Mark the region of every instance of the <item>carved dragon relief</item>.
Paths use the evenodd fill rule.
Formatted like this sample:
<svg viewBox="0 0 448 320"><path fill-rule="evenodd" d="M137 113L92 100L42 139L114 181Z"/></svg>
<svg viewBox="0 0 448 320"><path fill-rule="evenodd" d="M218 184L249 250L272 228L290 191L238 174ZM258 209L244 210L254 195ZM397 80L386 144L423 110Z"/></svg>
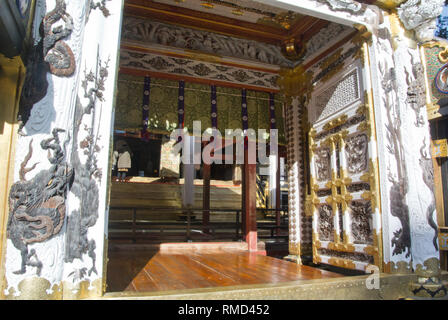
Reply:
<svg viewBox="0 0 448 320"><path fill-rule="evenodd" d="M39 26L39 32L40 38L37 43L30 50L27 62L27 71L23 89L21 95L18 116L19 127L18 131L20 135L25 135L22 131L30 116L33 105L43 99L47 93L48 84L46 76L48 71L57 76L71 76L75 70L75 61L73 53L70 47L63 41L70 36L73 30L73 19L66 11L66 5L64 0L56 0L55 8L44 16Z"/></svg>
<svg viewBox="0 0 448 320"><path fill-rule="evenodd" d="M416 120L414 124L416 128L423 127L425 124L425 120L422 112L426 112L426 99L425 72L421 61L416 61L412 56L412 73L405 70L407 77L406 82L408 86L407 92L406 105L414 111L416 116ZM420 152L419 164L422 170L422 177L425 184L428 188L431 194L431 202L426 211L426 221L430 227L434 230L433 244L435 249L438 250L438 245L437 241L438 233L438 228L433 216L436 210L436 204L434 192L434 176L432 159L428 152L429 147L424 137Z"/></svg>
<svg viewBox="0 0 448 320"><path fill-rule="evenodd" d="M397 12L400 19L404 26L408 30L414 30L416 37L419 42L426 42L434 39L435 37L434 33L436 29L436 19L442 12L442 8L444 4L445 0L394 0L390 1L380 0L375 3L381 7L393 8L397 6ZM327 4L332 11L345 11L356 15L363 14L366 6L354 0L318 0L318 2Z"/></svg>
<svg viewBox="0 0 448 320"><path fill-rule="evenodd" d="M415 125L418 127L422 127L425 123L423 117L421 113L425 108L426 104L426 99L425 92L426 94L424 74L425 74L422 64L419 61L418 63L413 63L412 70L413 76L415 80L409 80L410 74L407 75L408 79L407 81L409 85L408 87L406 103L412 108L416 115L416 120Z"/></svg>
<svg viewBox="0 0 448 320"><path fill-rule="evenodd" d="M198 51L212 54L235 57L257 61L270 64L276 64L287 67L291 67L293 63L283 56L280 47L274 45L262 44L252 40L250 41L204 31L186 28L133 17L125 17L123 24L123 32L122 36L123 40L135 41L147 44L151 43L185 49Z"/></svg>
<svg viewBox="0 0 448 320"><path fill-rule="evenodd" d="M100 137L97 131L101 118L101 109L99 115L95 117L98 102L104 102L105 82L108 76L109 60L104 63L98 58L95 72L84 72L84 78L81 83L82 94L77 97L72 131L62 146L59 139L59 133L66 131L58 128L53 129L51 138L40 141L41 148L48 151L48 160L51 164L50 169L38 171L31 180L26 180L26 174L36 169L37 162L30 167L26 167L33 156L32 139L29 145L28 153L21 164L18 181L12 185L9 194L9 217L7 227L7 237L11 240L14 247L20 251L22 259L20 269L13 273L18 274L27 273L27 266L36 267L38 277L44 265L38 258L35 248L29 249L30 244L48 241L59 234L66 220L66 244L64 262L72 262L76 259L83 259L83 254L87 254L92 260L92 266L87 274L97 273L95 265L96 257L95 251L96 245L95 241L88 238L88 229L95 225L98 218L99 196L98 184L102 178L102 170L98 166L97 154L102 150L99 145ZM52 39L45 42L43 37L37 47L49 49L42 51L37 65L41 66L45 65L45 72L52 71L45 58L69 52L64 44L55 45L64 37L57 36L64 34L62 27L52 31ZM60 19L70 21L65 12L65 2L58 0L54 10L46 15L40 29L46 23L48 27ZM66 201L70 191L80 201L79 208L66 214ZM87 268L72 271L74 281L83 278L87 273ZM70 140L73 136L69 163L66 159L66 146ZM91 125L82 125L84 115L91 115ZM87 138L78 142L78 137L82 128L87 132ZM84 106L81 99L88 100L87 105ZM80 152L84 155L85 161L81 161ZM37 78L32 78L38 83Z"/></svg>
<svg viewBox="0 0 448 320"><path fill-rule="evenodd" d="M43 43L44 59L49 65L50 72L55 75L60 76L71 76L75 70L75 58L71 49L64 40L70 36L73 30L73 19L66 11L66 5L64 0L56 0L56 5L53 10L46 14L42 22L44 32ZM65 24L61 25L61 21Z"/></svg>
<svg viewBox="0 0 448 320"><path fill-rule="evenodd" d="M84 108L78 96L75 112L73 136L73 147L71 151L71 162L67 164L65 146L69 142L67 138L63 148L60 144L58 134L65 131L57 128L53 130L53 137L42 141L40 146L45 150L53 150L54 154L48 156L48 161L53 165L47 170L43 170L36 174L32 180L26 181L26 174L35 169L36 164L28 168L26 167L32 156L33 149L30 141L29 151L22 163L19 174L20 180L11 187L9 198L9 206L10 210L7 231L8 237L16 248L21 251L22 261L21 268L14 273L21 274L26 273L26 266L36 267L39 276L43 265L39 260L34 249L28 251L28 245L32 243L47 241L60 232L65 220L67 220L65 262L72 262L76 259L82 259L82 254L87 254L92 260L92 266L89 271L89 276L93 272L97 273L95 265L96 257L95 253L96 245L94 240L88 240L87 230L96 224L98 217L99 195L98 181L102 179L102 171L97 164L97 154L101 149L98 144L100 136L94 132L95 124L95 116L97 101L104 101L103 94L105 87L105 81L108 75L108 61L104 64L99 59L97 73L85 73L85 78L82 82L84 97L88 99L88 103ZM65 202L69 192L73 193L80 201L80 209L73 210L66 218L66 207ZM91 126L84 125L88 137L83 140L77 141L84 115L92 115L92 121ZM85 268L71 272L75 280L83 278L87 272ZM87 158L85 162L81 161L79 154L80 150Z"/></svg>
<svg viewBox="0 0 448 320"><path fill-rule="evenodd" d="M48 83L46 76L48 72L56 76L63 77L69 77L74 74L76 67L75 57L70 47L65 41L71 36L74 26L72 16L66 12L66 4L64 0L56 0L55 8L49 12L43 17L39 27L39 33L40 39L36 39L38 43L30 48L26 64L27 70L20 100L18 116L19 127L18 131L20 135L26 135L22 131L30 116L31 110L36 103L40 101L47 95ZM95 2L90 0L89 8L86 19L87 24L89 14L92 10L99 9L105 17L110 15L105 2L111 0L103 0Z"/></svg>
<svg viewBox="0 0 448 320"><path fill-rule="evenodd" d="M408 0L399 6L397 12L400 19L404 26L408 30L414 30L416 37L419 42L424 42L432 40L435 38L436 22L437 17L442 13L442 10L445 0Z"/></svg>
<svg viewBox="0 0 448 320"><path fill-rule="evenodd" d="M319 2L328 4L332 10L337 11L347 11L351 13L358 14L362 13L363 12L363 8L362 4L356 1L352 0L318 0Z"/></svg>
<svg viewBox="0 0 448 320"><path fill-rule="evenodd" d="M40 171L30 180L26 180L25 174L35 169L37 163L26 169L27 164L31 158L33 152L31 139L29 146L29 152L22 163L19 175L21 179L12 185L9 195L9 217L7 227L7 236L15 247L20 251L22 259L21 268L13 273L20 274L26 273L26 266L37 267L37 272L39 276L43 264L39 261L34 249L28 251L28 245L33 243L46 241L59 233L64 222L66 209L65 204L66 195L71 184L74 172L72 168L66 162L66 150L61 145L59 139L59 133L65 130L56 128L52 133L53 137L41 141L41 149L49 151L48 160L52 165L49 169Z"/></svg>

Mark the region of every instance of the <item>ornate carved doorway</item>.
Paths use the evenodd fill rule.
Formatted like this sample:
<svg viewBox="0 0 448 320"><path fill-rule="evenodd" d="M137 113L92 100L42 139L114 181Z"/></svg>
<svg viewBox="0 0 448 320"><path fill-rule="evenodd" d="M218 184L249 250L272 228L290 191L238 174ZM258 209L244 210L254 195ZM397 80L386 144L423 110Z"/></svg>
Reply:
<svg viewBox="0 0 448 320"><path fill-rule="evenodd" d="M352 43L338 50L339 57L346 57L340 65L325 68L336 56L330 56L313 71L314 77L313 82L315 88L308 105L309 133L309 168L310 176L306 199L306 214L312 216L313 236L313 262L362 271L366 271L371 264L381 268L381 221L379 208L376 145L373 121L373 111L371 105L371 97L368 74L365 74L365 55L355 54L364 52L363 45L357 46Z"/></svg>

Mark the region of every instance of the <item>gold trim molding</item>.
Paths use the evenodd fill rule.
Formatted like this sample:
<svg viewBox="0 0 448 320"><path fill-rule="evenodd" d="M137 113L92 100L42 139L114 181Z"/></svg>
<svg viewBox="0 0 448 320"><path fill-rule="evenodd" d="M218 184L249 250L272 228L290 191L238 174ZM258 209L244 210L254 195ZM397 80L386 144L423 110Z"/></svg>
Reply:
<svg viewBox="0 0 448 320"><path fill-rule="evenodd" d="M345 114L335 119L329 121L323 126L323 130L327 131L331 129L346 123L348 116Z"/></svg>
<svg viewBox="0 0 448 320"><path fill-rule="evenodd" d="M328 249L336 251L351 253L355 252L355 248L353 244L349 243L340 243L330 242L328 245ZM344 233L344 237L346 237L345 231Z"/></svg>
<svg viewBox="0 0 448 320"><path fill-rule="evenodd" d="M379 208L380 203L378 186L377 179L377 175L378 167L377 160L369 159L369 171L364 174L359 179L364 182L369 183L371 189L362 193L361 196L364 200L370 200L371 202L372 212Z"/></svg>
<svg viewBox="0 0 448 320"><path fill-rule="evenodd" d="M427 104L426 109L427 107L427 112L428 120L431 120L436 119L442 117L442 115L443 114L439 113L440 107L440 105L436 104Z"/></svg>
<svg viewBox="0 0 448 320"><path fill-rule="evenodd" d="M439 259L435 258L431 258L429 259L424 261L423 264L418 264L416 267L415 272L418 276L430 278L431 277L435 277L439 276L441 271L440 267L440 263Z"/></svg>
<svg viewBox="0 0 448 320"><path fill-rule="evenodd" d="M339 267L351 269L356 269L356 266L354 262L350 260L341 258L329 258L328 263L329 261L329 264Z"/></svg>
<svg viewBox="0 0 448 320"><path fill-rule="evenodd" d="M446 64L448 61L448 43L446 43L439 41L429 41L431 42L424 43L422 46L426 48L429 48L438 47L442 49L438 54L438 58L439 60L442 64Z"/></svg>
<svg viewBox="0 0 448 320"><path fill-rule="evenodd" d="M417 274L417 280L410 283L409 286L410 289L413 294L418 297L433 298L441 298L446 296L448 291L447 289L448 285L448 281L441 281L440 278L441 273L440 266L440 262L438 258L433 257L424 261L423 265L419 263L416 267L415 273Z"/></svg>
<svg viewBox="0 0 448 320"><path fill-rule="evenodd" d="M403 3L407 1L408 0L376 0L373 4L381 8L388 10L394 9Z"/></svg>
<svg viewBox="0 0 448 320"><path fill-rule="evenodd" d="M329 66L338 60L342 54L343 48L341 47L334 53L328 57L321 63L320 67L321 71L322 71L329 68ZM329 80L335 75L341 71L345 66L345 61L341 61L340 63L335 66L332 67L329 72L324 75L320 80L323 84Z"/></svg>
<svg viewBox="0 0 448 320"><path fill-rule="evenodd" d="M290 256L291 255L296 255L300 257L301 253L301 246L300 242L296 243L292 242L289 242L288 247Z"/></svg>
<svg viewBox="0 0 448 320"><path fill-rule="evenodd" d="M351 42L357 46L361 47L362 48L364 43L371 45L373 40L372 39L372 33L368 30L366 26L362 24L354 24L353 28L354 27L358 32L352 39Z"/></svg>
<svg viewBox="0 0 448 320"><path fill-rule="evenodd" d="M404 261L400 261L394 262L390 261L386 263L385 262L383 268L384 272L394 274L411 274L412 272L412 268L409 263L410 262Z"/></svg>
<svg viewBox="0 0 448 320"><path fill-rule="evenodd" d="M424 70L425 75L424 80L425 78L426 103L426 108L428 120L436 119L443 116L439 112L440 107L437 103L433 103L432 88L428 78L426 57L426 53L425 48L440 47L443 49L438 55L438 58L441 63L444 64L448 61L448 44L444 44L440 42L433 41L423 44L420 48L420 54L421 60Z"/></svg>
<svg viewBox="0 0 448 320"><path fill-rule="evenodd" d="M356 111L356 114L360 116L363 115L365 116L365 120L358 125L357 130L366 133L370 141L376 137L375 126L373 119L373 94L371 90L369 91L366 90L364 93L364 103L359 106Z"/></svg>
<svg viewBox="0 0 448 320"><path fill-rule="evenodd" d="M285 95L287 100L291 105L291 97L300 97L305 96L307 101L310 99L313 90L312 79L312 72L306 71L302 65L300 65L292 69L281 69L279 73L279 77L277 81L281 93Z"/></svg>
<svg viewBox="0 0 448 320"><path fill-rule="evenodd" d="M14 288L9 289L8 294L4 295L6 300L72 300L89 298L102 296L103 279L99 278L91 282L87 280L76 283L75 284L64 280L63 283L51 285L47 279L36 277L31 278L24 278L18 285L19 294L17 296Z"/></svg>
<svg viewBox="0 0 448 320"><path fill-rule="evenodd" d="M257 23L259 23L271 26L280 27L286 30L290 30L293 25L297 22L298 22L300 18L303 18L303 15L290 11L286 11L275 15L274 17L268 17L266 16L259 19L258 19Z"/></svg>

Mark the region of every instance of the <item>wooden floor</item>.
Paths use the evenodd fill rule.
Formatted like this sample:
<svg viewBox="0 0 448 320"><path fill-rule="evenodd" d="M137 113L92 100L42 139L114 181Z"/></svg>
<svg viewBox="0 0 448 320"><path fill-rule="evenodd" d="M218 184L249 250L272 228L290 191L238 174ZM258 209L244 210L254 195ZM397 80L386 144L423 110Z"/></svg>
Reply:
<svg viewBox="0 0 448 320"><path fill-rule="evenodd" d="M147 292L204 288L241 285L260 284L272 284L300 280L332 278L343 276L339 274L262 255L252 254L242 251L229 251L223 250L211 252L187 251L183 253L175 252L136 251L131 249L130 251L115 251L109 253L108 274L108 292L119 292L123 291L140 292Z"/></svg>

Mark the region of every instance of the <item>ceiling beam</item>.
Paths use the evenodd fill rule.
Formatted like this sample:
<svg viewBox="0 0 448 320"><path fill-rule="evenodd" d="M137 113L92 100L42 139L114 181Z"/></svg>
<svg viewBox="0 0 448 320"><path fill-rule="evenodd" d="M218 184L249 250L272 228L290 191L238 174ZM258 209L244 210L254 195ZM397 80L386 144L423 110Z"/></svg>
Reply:
<svg viewBox="0 0 448 320"><path fill-rule="evenodd" d="M293 27L289 30L260 23L254 23L210 13L197 11L181 7L164 4L146 0L126 0L124 11L125 15L160 21L185 27L191 27L198 29L234 37L249 39L265 43L277 45L281 45L287 40L291 38L299 38L302 34L305 41L310 38L323 27L329 23L327 22L310 16L306 16L297 21Z"/></svg>

